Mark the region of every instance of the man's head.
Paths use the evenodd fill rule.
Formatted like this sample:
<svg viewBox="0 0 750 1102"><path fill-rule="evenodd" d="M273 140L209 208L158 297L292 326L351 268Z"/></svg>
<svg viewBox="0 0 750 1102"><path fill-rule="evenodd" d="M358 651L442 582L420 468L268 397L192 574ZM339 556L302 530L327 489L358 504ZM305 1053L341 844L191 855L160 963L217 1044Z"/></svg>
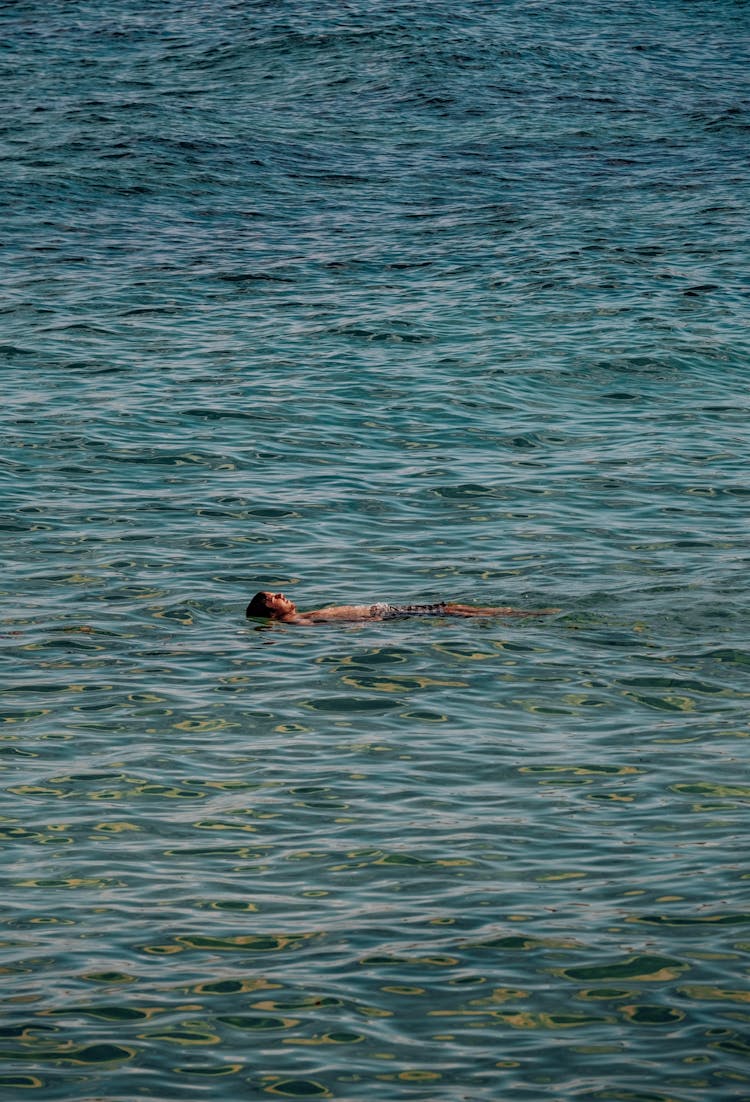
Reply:
<svg viewBox="0 0 750 1102"><path fill-rule="evenodd" d="M259 591L252 599L246 608L246 618L261 618L280 619L287 615L292 614L297 610L295 604L281 593L273 593L265 591Z"/></svg>

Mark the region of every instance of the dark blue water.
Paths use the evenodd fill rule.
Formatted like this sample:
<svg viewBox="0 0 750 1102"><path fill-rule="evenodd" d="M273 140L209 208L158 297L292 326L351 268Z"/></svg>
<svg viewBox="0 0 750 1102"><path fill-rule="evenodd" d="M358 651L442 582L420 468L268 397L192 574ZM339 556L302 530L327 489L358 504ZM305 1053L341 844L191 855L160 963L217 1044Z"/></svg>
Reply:
<svg viewBox="0 0 750 1102"><path fill-rule="evenodd" d="M634 2L199 2L23 3L0 3L2 509L2 829L0 1085L1 1097L90 1102L323 1096L340 1100L694 1102L750 1098L750 916L747 847L750 632L748 625L748 191L748 5L741 0ZM562 609L550 618L404 621L306 628L245 622L245 603L258 588L283 589L304 609L331 602L458 600Z"/></svg>

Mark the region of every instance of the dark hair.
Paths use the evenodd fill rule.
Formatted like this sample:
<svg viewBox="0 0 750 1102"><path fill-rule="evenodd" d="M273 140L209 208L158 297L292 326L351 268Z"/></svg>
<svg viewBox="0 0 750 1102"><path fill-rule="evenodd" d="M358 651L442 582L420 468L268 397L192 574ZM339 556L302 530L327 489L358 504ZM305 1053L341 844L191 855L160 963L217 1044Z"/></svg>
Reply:
<svg viewBox="0 0 750 1102"><path fill-rule="evenodd" d="M267 601L267 593L262 591L255 594L246 609L246 618L261 617L268 618L269 612Z"/></svg>

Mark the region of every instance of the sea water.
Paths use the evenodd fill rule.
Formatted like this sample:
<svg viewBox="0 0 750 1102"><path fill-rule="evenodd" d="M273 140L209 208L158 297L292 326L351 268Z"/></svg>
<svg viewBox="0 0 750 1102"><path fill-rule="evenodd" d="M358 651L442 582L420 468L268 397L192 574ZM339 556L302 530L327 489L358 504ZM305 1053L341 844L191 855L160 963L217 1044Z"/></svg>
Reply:
<svg viewBox="0 0 750 1102"><path fill-rule="evenodd" d="M748 757L750 683L748 417L748 6L740 0L463 0L113 0L1 4L3 693L0 1096L77 1102L318 1097L351 1100L699 1102L750 1097ZM305 628L245 621L245 603L261 587L284 591L303 608L347 602L459 600L561 610L539 618L429 619Z"/></svg>

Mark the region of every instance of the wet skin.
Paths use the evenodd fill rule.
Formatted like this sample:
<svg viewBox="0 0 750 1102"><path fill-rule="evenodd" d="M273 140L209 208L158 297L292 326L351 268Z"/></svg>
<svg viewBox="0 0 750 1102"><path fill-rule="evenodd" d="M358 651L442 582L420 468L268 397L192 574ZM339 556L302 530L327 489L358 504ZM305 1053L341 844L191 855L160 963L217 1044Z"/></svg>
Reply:
<svg viewBox="0 0 750 1102"><path fill-rule="evenodd" d="M281 593L274 593L263 591L255 596L248 607L246 615L292 624L303 625L331 622L358 622L377 621L396 618L386 610L388 606L368 605L350 605L334 606L300 613L293 602ZM548 608L536 610L522 610L504 606L474 606L451 602L442 605L433 615L459 617L524 616L534 616L559 612L558 608Z"/></svg>

